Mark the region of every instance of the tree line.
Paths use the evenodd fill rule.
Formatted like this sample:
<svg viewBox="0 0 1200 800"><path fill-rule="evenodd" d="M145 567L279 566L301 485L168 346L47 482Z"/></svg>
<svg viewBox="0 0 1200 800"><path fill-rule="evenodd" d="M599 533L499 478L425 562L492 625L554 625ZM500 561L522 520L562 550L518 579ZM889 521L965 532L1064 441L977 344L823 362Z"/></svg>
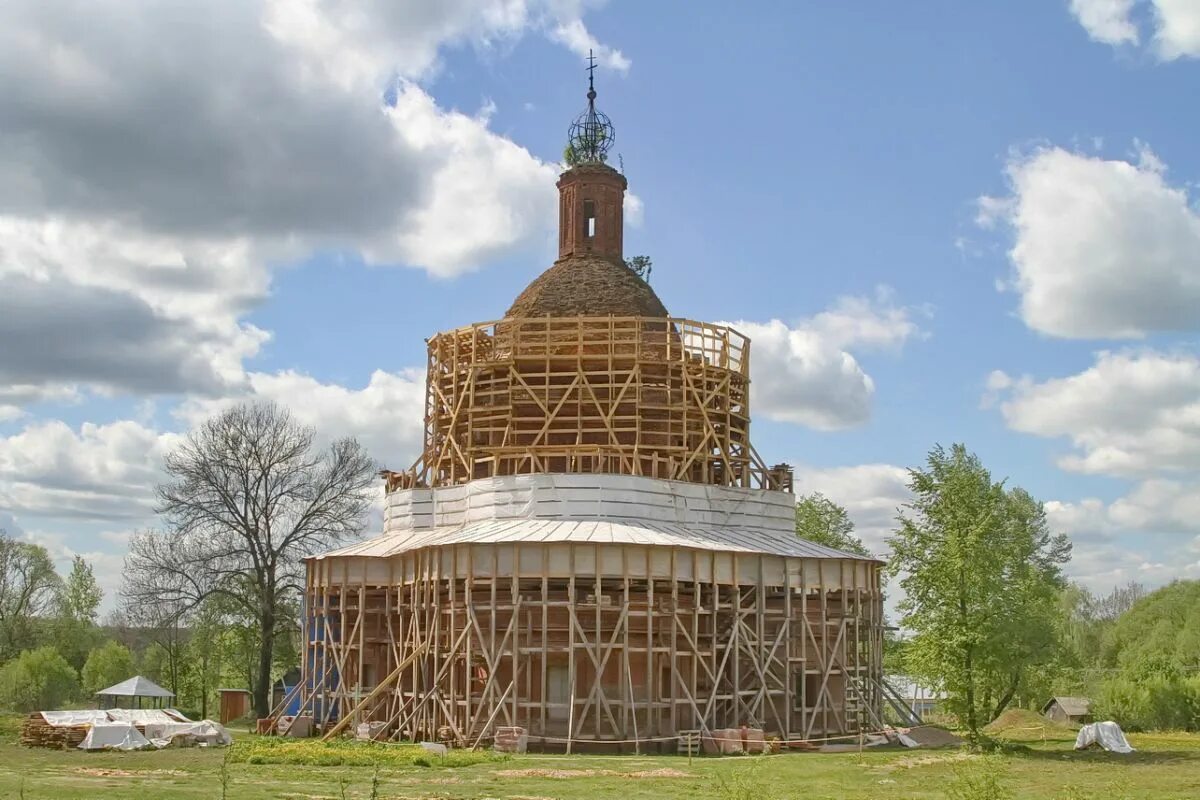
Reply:
<svg viewBox="0 0 1200 800"><path fill-rule="evenodd" d="M0 708L52 708L70 700L88 701L95 690L140 672L177 693L177 705L206 717L220 686L249 688L257 716L269 713L272 684L302 659L303 559L360 535L373 497L376 467L356 440L344 438L319 447L316 433L275 404L230 407L198 427L164 460L166 478L157 489L160 528L136 532L131 543L116 609L102 625L96 619L102 597L89 564L77 556L67 576L59 577L45 548L0 534ZM1024 490L993 477L975 454L960 444L932 449L922 466L909 471L910 501L901 507L881 558L901 593L885 651L885 668L947 693L946 707L976 741L984 727L1010 707L1037 708L1054 694L1088 694L1100 708L1130 727L1186 727L1200 725L1200 678L1200 584L1177 583L1151 594L1131 585L1099 597L1067 582L1062 572L1071 552L1066 537L1051 533L1042 504ZM795 531L804 538L859 555L871 555L843 507L818 493L797 498ZM1185 709L1170 717L1162 708Z"/></svg>
<svg viewBox="0 0 1200 800"><path fill-rule="evenodd" d="M164 459L165 480L157 488L157 511L163 527L135 532L126 559L118 609L102 628L94 619L101 599L89 566L81 558L66 581L59 580L44 547L4 537L0 560L0 663L0 708L54 708L69 700L88 700L95 689L131 676L135 669L176 693L177 704L205 717L221 685L249 688L257 716L269 714L273 682L299 664L304 558L351 539L363 531L377 468L354 438L340 439L320 448L313 428L298 423L285 408L274 404L250 404L229 408L191 431L183 444ZM77 589L76 571L90 579L89 590Z"/></svg>

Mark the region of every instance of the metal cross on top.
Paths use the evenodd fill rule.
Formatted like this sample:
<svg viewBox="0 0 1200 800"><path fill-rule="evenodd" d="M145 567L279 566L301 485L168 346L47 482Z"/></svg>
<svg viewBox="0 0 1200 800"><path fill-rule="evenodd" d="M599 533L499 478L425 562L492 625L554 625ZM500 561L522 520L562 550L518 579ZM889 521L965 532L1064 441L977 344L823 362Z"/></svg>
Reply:
<svg viewBox="0 0 1200 800"><path fill-rule="evenodd" d="M596 67L596 61L593 52L590 48L588 57L589 65L586 70L589 72L589 99L594 99L594 71Z"/></svg>

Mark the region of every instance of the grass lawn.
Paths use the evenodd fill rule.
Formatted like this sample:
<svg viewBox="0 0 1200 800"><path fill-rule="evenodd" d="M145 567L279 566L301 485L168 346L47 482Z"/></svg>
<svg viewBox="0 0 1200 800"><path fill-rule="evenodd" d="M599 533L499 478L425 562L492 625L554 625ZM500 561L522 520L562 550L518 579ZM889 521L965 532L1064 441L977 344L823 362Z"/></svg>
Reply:
<svg viewBox="0 0 1200 800"><path fill-rule="evenodd" d="M833 754L798 753L768 756L688 759L675 756L524 756L451 767L412 765L398 748L378 774L378 798L491 798L510 800L553 800L716 798L732 800L948 798L947 789L990 769L1014 799L1100 800L1200 798L1200 735L1178 734L1130 735L1136 753L1125 757L1099 752L1075 753L1064 734L1053 730L1044 742L1037 730L1019 732L1027 751L992 757L970 756L955 750L920 751L896 750ZM16 744L11 717L0 734L0 798L71 800L106 796L123 800L220 798L225 750L184 749L134 753L85 753L27 749ZM318 766L259 763L227 763L228 798L306 800L370 797L375 768L368 766Z"/></svg>

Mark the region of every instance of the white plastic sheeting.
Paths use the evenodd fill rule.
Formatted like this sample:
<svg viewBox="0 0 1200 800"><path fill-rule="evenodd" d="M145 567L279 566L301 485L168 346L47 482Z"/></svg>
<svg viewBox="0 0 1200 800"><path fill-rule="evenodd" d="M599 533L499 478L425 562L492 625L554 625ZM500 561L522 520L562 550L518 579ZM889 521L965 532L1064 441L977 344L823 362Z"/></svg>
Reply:
<svg viewBox="0 0 1200 800"><path fill-rule="evenodd" d="M78 747L83 750L120 750L124 751L145 749L153 746L150 741L131 724L126 722L99 722L93 724L85 737Z"/></svg>
<svg viewBox="0 0 1200 800"><path fill-rule="evenodd" d="M812 558L871 560L796 538L794 531L794 496L785 492L721 487L635 476L613 475L546 474L481 479L457 486L401 490L387 494L384 535L318 556L388 557L422 548L460 544L533 543L543 544L559 542L664 546Z"/></svg>
<svg viewBox="0 0 1200 800"><path fill-rule="evenodd" d="M393 534L419 529L467 525L492 520L517 519L575 519L641 523L662 523L704 527L733 527L794 535L794 496L788 492L725 487L637 476L606 474L533 474L480 479L453 486L397 490L386 495L384 533Z"/></svg>
<svg viewBox="0 0 1200 800"><path fill-rule="evenodd" d="M154 748L161 749L174 744L191 744L221 746L229 745L232 739L227 729L210 719L197 722L181 722L171 721L146 724L144 736L131 722L94 722L79 748L85 750L136 750Z"/></svg>
<svg viewBox="0 0 1200 800"><path fill-rule="evenodd" d="M189 744L196 744L210 746L228 746L233 740L227 729L212 720L203 720L199 722L175 722L146 724L145 735L155 747L163 748L182 738Z"/></svg>
<svg viewBox="0 0 1200 800"><path fill-rule="evenodd" d="M1081 750L1097 743L1107 751L1125 754L1134 752L1134 748L1130 746L1121 728L1116 722L1110 721L1085 724L1079 731L1075 745L1075 750Z"/></svg>
<svg viewBox="0 0 1200 800"><path fill-rule="evenodd" d="M69 727L90 724L107 723L112 721L105 710L65 710L63 711L43 711L39 713L48 724L53 727Z"/></svg>
<svg viewBox="0 0 1200 800"><path fill-rule="evenodd" d="M192 722L178 712L165 709L114 709L105 710L113 722L126 722L137 725L181 723Z"/></svg>

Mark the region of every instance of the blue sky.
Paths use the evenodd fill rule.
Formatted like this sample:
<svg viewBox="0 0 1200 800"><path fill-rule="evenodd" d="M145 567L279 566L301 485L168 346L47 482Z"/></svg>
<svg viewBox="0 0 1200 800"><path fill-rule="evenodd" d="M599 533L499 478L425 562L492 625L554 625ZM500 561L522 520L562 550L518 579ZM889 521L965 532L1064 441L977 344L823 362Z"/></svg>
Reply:
<svg viewBox="0 0 1200 800"><path fill-rule="evenodd" d="M1200 222L1193 184L1200 176L1192 98L1200 76L1200 8L1178 0L877 3L709 3L549 2L288 2L220 4L207 16L176 3L144 2L135 27L117 0L101 0L92 27L28 0L1 10L0 90L17 99L0 119L0 266L0 333L0 527L95 561L111 594L129 531L154 524L150 494L161 457L190 425L228 402L258 398L298 403L297 413L327 436L358 435L389 466L406 466L415 455L426 335L495 316L553 259L554 181L568 123L584 107L586 49L599 52L598 104L617 125L617 147L639 209L626 233L626 252L654 258L652 284L674 315L738 323L755 341L755 442L766 460L795 463L801 489L823 491L850 509L868 541L879 549L903 492L904 473L936 443L967 442L993 471L1046 500L1052 523L1077 543L1072 574L1095 588L1200 575Z"/></svg>

